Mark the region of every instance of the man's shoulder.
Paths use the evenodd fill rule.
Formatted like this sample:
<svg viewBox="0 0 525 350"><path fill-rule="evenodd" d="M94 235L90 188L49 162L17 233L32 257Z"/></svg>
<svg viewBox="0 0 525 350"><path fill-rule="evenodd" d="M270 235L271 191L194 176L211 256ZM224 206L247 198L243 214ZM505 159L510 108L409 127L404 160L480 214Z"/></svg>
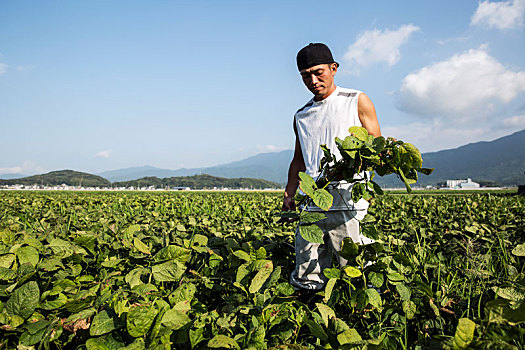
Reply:
<svg viewBox="0 0 525 350"><path fill-rule="evenodd" d="M358 96L361 92L361 91L354 89L339 87L338 88L336 92L338 97L354 97Z"/></svg>

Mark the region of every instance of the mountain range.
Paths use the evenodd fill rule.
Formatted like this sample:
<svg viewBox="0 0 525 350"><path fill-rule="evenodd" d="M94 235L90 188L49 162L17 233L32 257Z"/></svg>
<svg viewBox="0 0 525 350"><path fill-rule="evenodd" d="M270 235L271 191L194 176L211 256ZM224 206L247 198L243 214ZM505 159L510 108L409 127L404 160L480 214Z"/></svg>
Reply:
<svg viewBox="0 0 525 350"><path fill-rule="evenodd" d="M514 185L525 182L525 130L522 130L492 141L485 141L468 144L454 149L423 153L423 167L436 168L430 176L421 175L418 184L423 185L433 185L451 179L464 179L469 178L484 185ZM112 181L126 181L147 176L167 177L172 176L185 176L197 174L206 174L228 178L239 177L245 177L260 178L279 183L286 184L288 168L293 155L292 149L284 151L260 154L238 161L227 164L210 167L172 170L155 168L150 166L122 169L96 174ZM386 187L403 187L401 182L395 175L381 177L376 177L375 181Z"/></svg>
<svg viewBox="0 0 525 350"><path fill-rule="evenodd" d="M103 172L96 174L107 179L112 182L117 182L128 181L150 176L154 176L160 178L188 176L202 174L228 178L236 178L241 177L262 179L283 184L286 182L288 169L293 153L290 149L285 151L259 154L242 160L226 164L209 167L171 170L158 168L149 166L134 167Z"/></svg>
<svg viewBox="0 0 525 350"><path fill-rule="evenodd" d="M492 141L485 141L468 144L457 148L422 154L424 167L435 168L434 172L428 176L421 175L418 184L423 185L433 185L451 179L464 179L469 178L484 185L503 185L510 186L525 183L525 130L522 130ZM262 179L282 184L286 184L288 168L293 155L292 149L284 151L260 154L238 161L226 164L210 167L170 170L147 166L128 168L102 172L97 175L114 183L118 182L136 180L146 177L166 178L171 177L179 177L203 174L226 178L253 178ZM384 187L402 187L402 182L393 175L382 177L376 177L374 180Z"/></svg>
<svg viewBox="0 0 525 350"><path fill-rule="evenodd" d="M106 179L96 175L70 170L61 170L57 171L54 171L44 174L35 175L16 179L0 179L0 185L23 185L30 186L34 185L57 186L64 184L71 186L98 187L107 187L111 186L111 182Z"/></svg>

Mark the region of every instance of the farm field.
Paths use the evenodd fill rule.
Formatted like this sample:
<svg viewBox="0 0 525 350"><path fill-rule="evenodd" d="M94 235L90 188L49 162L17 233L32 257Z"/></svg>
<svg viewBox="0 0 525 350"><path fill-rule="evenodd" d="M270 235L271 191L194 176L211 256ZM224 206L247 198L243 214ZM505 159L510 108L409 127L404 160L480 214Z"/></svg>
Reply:
<svg viewBox="0 0 525 350"><path fill-rule="evenodd" d="M308 298L298 298L288 281L294 266L294 225L278 225L275 214L280 210L282 192L153 193L13 192L0 192L0 349L196 349L219 348L246 349L440 349L525 349L525 197L502 193L384 195L374 199L362 229L377 242L364 248L349 244L342 250L351 263L344 267L334 266L324 272L329 279L326 290ZM365 267L367 260L375 263Z"/></svg>

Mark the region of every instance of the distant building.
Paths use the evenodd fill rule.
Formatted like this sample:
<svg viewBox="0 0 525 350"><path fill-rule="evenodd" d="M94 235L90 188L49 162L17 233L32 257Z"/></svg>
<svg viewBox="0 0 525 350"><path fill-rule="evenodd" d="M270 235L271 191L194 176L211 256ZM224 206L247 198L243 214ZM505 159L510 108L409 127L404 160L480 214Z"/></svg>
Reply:
<svg viewBox="0 0 525 350"><path fill-rule="evenodd" d="M447 180L446 182L446 186L447 188L456 189L472 189L479 188L481 184L474 182L469 178L465 179L467 180Z"/></svg>

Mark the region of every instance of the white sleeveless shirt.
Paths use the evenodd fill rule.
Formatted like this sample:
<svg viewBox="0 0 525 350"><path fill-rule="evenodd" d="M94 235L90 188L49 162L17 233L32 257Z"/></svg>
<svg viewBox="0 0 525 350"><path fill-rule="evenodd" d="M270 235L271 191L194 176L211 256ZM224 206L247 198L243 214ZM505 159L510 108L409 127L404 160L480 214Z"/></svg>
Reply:
<svg viewBox="0 0 525 350"><path fill-rule="evenodd" d="M348 129L352 126L362 126L358 113L358 98L361 91L337 87L335 91L322 101L316 101L312 98L308 103L296 112L294 120L306 168L305 172L315 179L319 174L320 161L324 154L319 146L325 144L339 160L341 156L335 142L336 137L343 139L349 135ZM341 183L338 189L340 194L334 192L334 204L330 210L364 210L363 218L369 203L362 199L354 204L350 199L351 186L347 183ZM321 211L318 207L310 205L308 211Z"/></svg>

